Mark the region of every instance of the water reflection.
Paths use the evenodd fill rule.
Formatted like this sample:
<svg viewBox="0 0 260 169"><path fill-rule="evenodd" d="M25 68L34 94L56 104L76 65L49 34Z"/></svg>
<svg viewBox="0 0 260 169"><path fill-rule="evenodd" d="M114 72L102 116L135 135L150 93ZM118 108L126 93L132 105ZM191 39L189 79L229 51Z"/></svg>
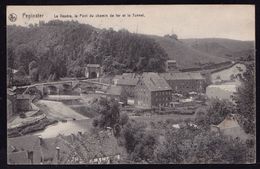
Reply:
<svg viewBox="0 0 260 169"><path fill-rule="evenodd" d="M75 134L79 132L79 131L84 132L88 131L91 127L92 124L91 123L92 120L90 119L86 119L84 120L80 120L63 122L59 122L53 125L51 125L47 127L42 131L40 131L33 134L35 135L39 135L43 137L41 138L50 138L58 136L59 134L66 135Z"/></svg>

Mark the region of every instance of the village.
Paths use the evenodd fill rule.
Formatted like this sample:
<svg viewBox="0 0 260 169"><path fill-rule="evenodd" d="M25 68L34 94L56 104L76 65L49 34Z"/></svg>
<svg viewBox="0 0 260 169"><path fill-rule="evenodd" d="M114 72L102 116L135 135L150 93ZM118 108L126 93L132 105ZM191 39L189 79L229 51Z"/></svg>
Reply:
<svg viewBox="0 0 260 169"><path fill-rule="evenodd" d="M114 129L109 127L105 130L100 131L98 135L91 134L93 120L97 115L93 106L98 99L103 98L115 100L119 105L120 114L125 113L131 119L143 122L149 125L162 121L171 121L171 128L180 129L183 122L188 119L194 119L198 111L208 108L208 100L212 98L225 99L232 101L231 96L240 84L236 76L245 71L245 65L238 63L233 63L225 67L206 71L183 72L179 71L177 62L174 60L167 60L165 64L166 68L166 72L162 73L151 72L135 73L124 73L120 75L110 76L103 76L102 66L98 64L88 64L85 69L85 77L79 78L63 78L59 81L38 83L21 86L15 86L7 89L8 119L8 160L10 164L44 164L85 163L100 164L121 163L126 155L125 149L117 145L117 140L113 135ZM229 115L225 120L218 125L213 125L211 130L223 133L230 136L246 140L248 136L239 125L235 115ZM13 76L19 76L19 71L15 70ZM188 123L195 127L196 124ZM100 140L95 142L95 139Z"/></svg>

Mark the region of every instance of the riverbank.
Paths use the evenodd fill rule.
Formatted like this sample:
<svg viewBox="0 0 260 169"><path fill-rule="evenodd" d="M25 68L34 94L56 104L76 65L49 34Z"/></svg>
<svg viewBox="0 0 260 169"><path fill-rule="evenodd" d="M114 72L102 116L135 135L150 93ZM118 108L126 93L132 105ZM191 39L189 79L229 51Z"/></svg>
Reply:
<svg viewBox="0 0 260 169"><path fill-rule="evenodd" d="M57 120L47 118L47 117L44 118L38 121L34 121L36 122L30 124L26 126L24 126L8 129L7 133L8 135L8 137L16 137L21 136L34 132L38 131L43 130L48 126L54 124L58 122Z"/></svg>

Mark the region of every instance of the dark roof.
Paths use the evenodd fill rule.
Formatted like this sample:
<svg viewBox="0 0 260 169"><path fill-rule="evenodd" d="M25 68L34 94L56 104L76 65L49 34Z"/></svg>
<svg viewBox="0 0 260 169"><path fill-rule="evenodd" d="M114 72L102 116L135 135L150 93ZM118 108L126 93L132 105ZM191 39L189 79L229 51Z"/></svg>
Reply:
<svg viewBox="0 0 260 169"><path fill-rule="evenodd" d="M167 80L205 80L205 79L200 73L196 72L177 72L173 73L160 73L160 76Z"/></svg>
<svg viewBox="0 0 260 169"><path fill-rule="evenodd" d="M87 64L87 67L100 67L100 65L98 64Z"/></svg>
<svg viewBox="0 0 260 169"><path fill-rule="evenodd" d="M30 150L28 151L34 150L32 149L36 147L34 146L39 146L36 144L39 144L39 140L38 136L32 135L27 135L29 136L25 136L10 138L9 137L7 143L10 147L11 145L20 150Z"/></svg>
<svg viewBox="0 0 260 169"><path fill-rule="evenodd" d="M18 152L8 153L8 164L28 164L29 162L27 155L27 151L22 151Z"/></svg>
<svg viewBox="0 0 260 169"><path fill-rule="evenodd" d="M107 91L106 93L110 95L114 95L118 96L121 95L122 89L122 87L120 86L110 86Z"/></svg>
<svg viewBox="0 0 260 169"><path fill-rule="evenodd" d="M159 76L158 73L150 72L146 72L148 73L143 73L142 78L141 78L144 83L150 91L157 91L172 90L171 88L166 81L166 80Z"/></svg>
<svg viewBox="0 0 260 169"><path fill-rule="evenodd" d="M38 136L34 135L27 135L29 136L24 136L12 138L8 138L8 148L7 148L10 155L11 156L15 156L12 154L17 152L11 152L15 149L18 152L27 151L33 151L33 160L34 164L40 164L42 156L43 154L44 160L43 158L44 162L42 163L57 163L56 148L56 147L60 147L61 152L60 155L62 159L66 159L66 154L62 153L63 152L68 152L70 151L68 147L64 144L63 140L58 137L54 138L42 139L42 142L40 142L40 138ZM23 160L22 163L20 158L19 161L13 161L13 163L20 164L29 163L27 157L25 163Z"/></svg>

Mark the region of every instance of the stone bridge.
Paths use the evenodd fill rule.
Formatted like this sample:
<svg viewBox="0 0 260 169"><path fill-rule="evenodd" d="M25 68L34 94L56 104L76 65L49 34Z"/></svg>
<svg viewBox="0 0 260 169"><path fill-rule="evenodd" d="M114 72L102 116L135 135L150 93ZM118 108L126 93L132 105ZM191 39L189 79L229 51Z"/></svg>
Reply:
<svg viewBox="0 0 260 169"><path fill-rule="evenodd" d="M87 84L96 86L100 88L104 88L110 86L110 84L102 83L87 79L85 80L79 80L61 81L51 82L32 84L32 85L17 87L18 88L23 88L25 89L23 93L23 94L27 93L31 91L36 91L34 92L40 91L42 97L44 95L54 94L58 94L63 90L72 90L77 87L81 84Z"/></svg>

